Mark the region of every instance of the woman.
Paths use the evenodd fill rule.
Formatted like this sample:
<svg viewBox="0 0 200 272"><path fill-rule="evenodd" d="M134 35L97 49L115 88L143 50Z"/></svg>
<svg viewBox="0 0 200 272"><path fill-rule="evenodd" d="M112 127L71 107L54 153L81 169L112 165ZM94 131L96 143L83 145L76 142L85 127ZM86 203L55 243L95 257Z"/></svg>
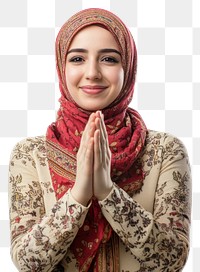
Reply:
<svg viewBox="0 0 200 272"><path fill-rule="evenodd" d="M190 171L187 153L182 143L176 138L165 133L148 130L139 114L128 106L133 96L137 62L137 55L134 41L128 29L120 19L110 12L100 9L86 9L72 16L61 28L56 41L56 56L60 90L61 91L60 106L56 121L48 127L46 136L25 139L16 145L11 156L9 189L11 232L11 252L13 260L19 271L171 271L181 271L187 259L189 248L189 238L191 195L191 184Z"/></svg>

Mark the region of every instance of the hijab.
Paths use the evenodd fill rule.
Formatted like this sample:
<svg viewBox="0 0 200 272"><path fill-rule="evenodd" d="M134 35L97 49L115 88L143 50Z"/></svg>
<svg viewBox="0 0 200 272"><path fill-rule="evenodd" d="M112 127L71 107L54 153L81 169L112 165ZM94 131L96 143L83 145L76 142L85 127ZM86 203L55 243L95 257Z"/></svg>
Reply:
<svg viewBox="0 0 200 272"><path fill-rule="evenodd" d="M76 34L84 28L93 25L97 25L106 29L113 35L119 47L121 55L124 74L124 81L122 89L119 95L112 103L102 110L108 135L109 145L112 154L111 165L111 177L113 181L130 195L132 195L142 187L144 177L142 166L139 162L138 158L143 148L146 136L146 127L141 117L138 112L128 107L129 103L131 102L134 91L137 63L137 53L135 43L130 32L123 22L114 14L106 10L95 8L89 8L81 11L71 17L61 28L56 39L56 66L58 75L61 98L59 99L60 105L57 115L56 121L49 126L46 133L47 147L47 155L52 181L57 199L60 199L68 190L72 188L76 179L76 155L80 144L81 136L91 112L81 108L73 100L69 92L65 78L66 56L71 43ZM80 271L106 271L107 265L115 271L119 270L118 247L117 238L109 224L102 214L101 209L97 200L93 199L85 220L82 227L80 227L78 232L70 247L75 257Z"/></svg>

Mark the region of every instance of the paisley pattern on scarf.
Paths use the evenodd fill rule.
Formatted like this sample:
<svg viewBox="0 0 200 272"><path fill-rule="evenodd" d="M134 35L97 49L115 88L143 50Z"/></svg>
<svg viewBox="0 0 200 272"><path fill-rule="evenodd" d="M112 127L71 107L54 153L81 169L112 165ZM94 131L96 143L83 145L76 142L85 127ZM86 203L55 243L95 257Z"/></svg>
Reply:
<svg viewBox="0 0 200 272"><path fill-rule="evenodd" d="M133 95L137 62L137 54L134 41L129 31L121 20L117 16L107 10L93 9L84 10L71 17L63 26L58 34L56 41L56 51L57 69L61 94L60 105L56 121L49 126L46 136L47 140L47 155L53 184L56 194L58 200L73 186L76 176L76 155L79 148L81 137L91 112L81 109L72 99L67 88L65 80L65 61L67 52L70 44L76 33L85 27L96 24L103 27L110 31L119 45L125 77L122 89L118 97L106 108L102 110L108 135L109 145L112 154L111 165L111 175L112 181L125 190L133 194L141 188L143 184L144 174L141 164L136 161L144 145L146 134L146 127L138 112L128 107ZM112 234L112 229L102 214L98 202L94 198L84 223L73 242L71 248L79 264L80 271L85 271L95 262L94 258L98 258L97 253L101 254L100 247L109 240ZM90 230L86 237L84 230L88 226ZM85 242L80 245L80 240ZM94 271L98 271L97 267ZM79 252L76 251L79 247ZM105 238L106 229L107 233Z"/></svg>

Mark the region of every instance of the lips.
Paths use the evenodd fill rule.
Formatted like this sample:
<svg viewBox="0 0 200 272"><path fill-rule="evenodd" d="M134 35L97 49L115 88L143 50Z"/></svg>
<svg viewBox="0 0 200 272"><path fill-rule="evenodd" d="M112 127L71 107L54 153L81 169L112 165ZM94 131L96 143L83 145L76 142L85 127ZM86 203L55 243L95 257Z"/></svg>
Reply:
<svg viewBox="0 0 200 272"><path fill-rule="evenodd" d="M82 91L88 94L98 94L102 92L106 89L107 89L107 86L95 85L94 86L90 85L85 85L87 86L82 86L80 87Z"/></svg>

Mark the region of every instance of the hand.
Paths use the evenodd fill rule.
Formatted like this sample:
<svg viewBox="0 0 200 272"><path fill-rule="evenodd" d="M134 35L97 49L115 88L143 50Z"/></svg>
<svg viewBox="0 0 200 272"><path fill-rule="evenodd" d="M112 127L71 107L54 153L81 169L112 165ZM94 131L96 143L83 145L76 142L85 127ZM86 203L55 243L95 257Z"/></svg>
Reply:
<svg viewBox="0 0 200 272"><path fill-rule="evenodd" d="M93 195L93 167L94 141L95 123L96 114L92 113L89 118L88 123L87 123L82 136L80 145L79 150L77 154L77 165L76 180L74 185L71 191L71 193L75 200L85 206L87 206L88 202L89 202Z"/></svg>
<svg viewBox="0 0 200 272"><path fill-rule="evenodd" d="M109 194L112 189L113 185L110 174L111 166L111 152L109 148L107 133L102 113L97 111L95 121L95 125L96 129L94 133L94 167L93 172L94 170L93 179L93 190L94 195L98 200L102 200Z"/></svg>

